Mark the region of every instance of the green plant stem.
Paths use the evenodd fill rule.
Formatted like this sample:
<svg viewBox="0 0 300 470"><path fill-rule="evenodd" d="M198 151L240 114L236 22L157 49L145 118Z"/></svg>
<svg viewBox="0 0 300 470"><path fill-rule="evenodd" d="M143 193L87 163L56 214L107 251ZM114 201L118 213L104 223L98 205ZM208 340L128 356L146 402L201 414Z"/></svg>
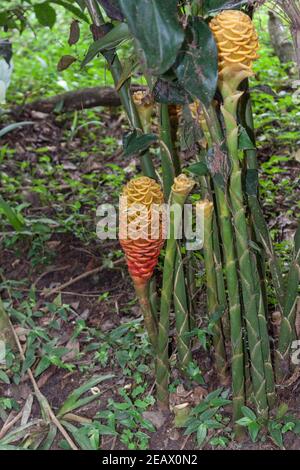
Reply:
<svg viewBox="0 0 300 470"><path fill-rule="evenodd" d="M161 145L161 162L162 172L163 186L165 201L168 201L171 190L173 183L175 174L172 157L174 153L174 148L171 135L171 131L169 114L168 105L164 104L159 104L160 126L160 140L165 145Z"/></svg>
<svg viewBox="0 0 300 470"><path fill-rule="evenodd" d="M213 210L206 212L204 223L204 253L207 288L207 292L208 312L210 317L215 313L220 306L218 300L217 281L214 258L213 233ZM215 359L216 369L222 383L225 384L227 380L227 366L226 355L223 336L221 320L217 320L214 324L213 329L213 342L215 353Z"/></svg>
<svg viewBox="0 0 300 470"><path fill-rule="evenodd" d="M142 131L142 126L138 112L132 98L129 85L127 80L118 91L120 99L128 117L129 122L133 129L136 129ZM106 28L106 24L101 12L100 8L96 0L85 0L86 5L89 13L94 25L103 33L107 32ZM116 87L121 77L123 69L120 61L115 51L108 51L103 53L103 55L107 61L109 69L112 75ZM152 162L150 154L148 152L141 155L141 165L143 174L156 180L156 175L154 166Z"/></svg>
<svg viewBox="0 0 300 470"><path fill-rule="evenodd" d="M238 149L238 126L236 120L236 112L238 101L240 94L227 95L223 92L224 103L222 110L225 122L226 132L226 141L232 165L232 169L229 189L233 215L237 250L239 260L240 274L245 311L245 315L251 361L251 374L255 399L259 415L268 416L268 405L272 406L274 401L275 391L273 371L271 361L269 339L264 308L261 302L262 297L260 293L260 281L256 270L254 271L249 248L248 229L243 198L241 166L240 168Z"/></svg>
<svg viewBox="0 0 300 470"><path fill-rule="evenodd" d="M190 322L189 309L187 297L185 279L180 245L179 240L176 245L175 269L174 284L174 302L175 318L177 338L177 343L179 363L181 370L186 373L190 362L192 361L192 354L191 354L189 334L190 330Z"/></svg>
<svg viewBox="0 0 300 470"><path fill-rule="evenodd" d="M226 279L228 293L231 334L231 341L232 355L231 360L232 378L233 400L233 417L234 423L243 416L241 408L245 403L244 360L242 325L242 319L239 290L236 255L235 253L233 228L231 222L231 217L227 202L223 191L219 185L215 185L215 190L216 202L224 255ZM213 143L220 148L223 142L223 134L217 117L214 109L211 105L209 108L204 108L204 113ZM244 432L241 427L235 426L237 436Z"/></svg>
<svg viewBox="0 0 300 470"><path fill-rule="evenodd" d="M157 335L158 333L156 320L154 316L152 311L151 306L149 299L149 282L144 283L133 279L134 283L135 289L142 311L144 320L145 328L148 334L154 353L157 348Z"/></svg>
<svg viewBox="0 0 300 470"><path fill-rule="evenodd" d="M275 357L275 368L277 381L282 382L288 375L290 371L290 353L292 341L296 337L295 332L295 322L297 301L299 293L300 271L300 226L299 224L295 237L295 250L294 257L289 270L286 283L286 292L283 307L283 315L280 327L279 339Z"/></svg>
<svg viewBox="0 0 300 470"><path fill-rule="evenodd" d="M257 149L249 149L245 151L246 157L247 169L255 173L256 173L256 187L247 191L248 195L248 201L255 232L257 239L262 245L266 254L275 290L278 303L281 310L283 309L284 297L284 283L280 264L275 252L266 221L264 217L258 194L258 172ZM246 93L243 97L241 109L241 116L243 120L243 124L247 131L253 143L255 143L254 126L250 94ZM248 87L246 83L246 92Z"/></svg>
<svg viewBox="0 0 300 470"><path fill-rule="evenodd" d="M154 276L153 275L149 282L149 293L148 291L150 305L151 307L152 314L158 324L158 298L156 281L156 277Z"/></svg>
<svg viewBox="0 0 300 470"><path fill-rule="evenodd" d="M170 317L170 313L174 283L174 269L176 257L177 246L177 242L176 238L181 220L177 212L175 217L174 210L170 210L170 215L169 234L167 242L166 251L164 262L163 276L161 296L160 313L158 333L157 352L156 375L157 398L160 408L167 409L169 405L169 394L168 390L169 378L169 362L168 349L169 339ZM172 192L171 195L171 204L180 209L180 215L181 215L184 202L186 198Z"/></svg>
<svg viewBox="0 0 300 470"><path fill-rule="evenodd" d="M220 306L224 308L224 313L221 320L222 321L223 329L224 336L227 341L230 341L230 322L228 312L228 306L227 301L225 284L223 270L223 266L220 240L219 227L217 222L216 211L214 211L213 216L213 230L212 234L213 238L213 248L214 262L216 274L217 287L218 301Z"/></svg>

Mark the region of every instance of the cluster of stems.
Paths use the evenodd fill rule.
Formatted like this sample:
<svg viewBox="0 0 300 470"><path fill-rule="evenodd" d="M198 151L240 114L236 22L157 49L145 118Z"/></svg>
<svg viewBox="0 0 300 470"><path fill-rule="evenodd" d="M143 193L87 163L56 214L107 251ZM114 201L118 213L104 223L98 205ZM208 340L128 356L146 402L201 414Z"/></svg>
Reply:
<svg viewBox="0 0 300 470"><path fill-rule="evenodd" d="M219 105L201 106L202 114L201 124L208 148L212 149L223 179L222 185L212 170L209 176L199 177L203 201L199 203L204 210L204 260L206 271L208 317L212 319L212 342L215 360L215 368L222 383L227 383L227 372L231 368L233 400L233 418L235 422L242 417L242 406L249 402L255 403L258 414L266 419L275 402L275 376L279 382L285 379L290 370L289 358L292 341L295 337L295 317L299 275L299 229L296 235L294 259L286 280L284 280L261 207L258 191L258 165L255 147L244 150L239 150L239 133L241 124L253 140L253 120L247 82L252 73L251 65L257 51L257 36L243 13L234 11L231 18L228 10L220 20L213 20L213 31L222 48L219 54L222 59L219 63ZM167 409L169 405L168 391L170 372L169 341L172 307L174 311L176 331L177 356L181 370L186 373L192 360L190 340L190 331L198 324L195 320L195 278L191 255L184 258L182 254L182 246L177 236L180 225L180 220L171 209L168 238L165 250L160 303L155 278L143 283L134 280L135 286L156 360L156 383L158 404ZM186 199L194 184L181 174L181 164L176 143L176 129L172 128L168 104L158 104L158 117L162 183L165 202L177 205L181 214ZM151 130L151 112L136 103L131 94L129 82L125 82L118 91L132 129L147 133ZM270 271L282 319L278 340L275 346L275 364L272 360L265 276L266 265ZM94 38L105 30L104 20L96 0L84 0L92 19ZM122 67L115 50L103 52L115 83L119 83L122 72ZM157 175L150 155L148 151L141 154L141 167L144 175L157 180ZM244 191L245 173L256 179L256 184ZM234 29L241 19L245 27L243 34ZM260 254L251 247L257 243L261 248ZM216 321L213 315L222 312ZM236 425L237 435L242 430ZM240 64L237 58L244 55Z"/></svg>

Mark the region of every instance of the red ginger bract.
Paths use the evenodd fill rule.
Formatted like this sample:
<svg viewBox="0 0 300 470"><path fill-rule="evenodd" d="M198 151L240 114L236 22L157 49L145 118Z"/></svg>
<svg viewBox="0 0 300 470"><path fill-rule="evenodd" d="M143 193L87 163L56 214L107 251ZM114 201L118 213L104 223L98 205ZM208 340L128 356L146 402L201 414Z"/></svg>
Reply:
<svg viewBox="0 0 300 470"><path fill-rule="evenodd" d="M161 214L157 216L158 227L152 227L153 220L153 216L163 202L163 194L159 185L153 179L146 177L138 177L130 181L123 190L122 196L127 198L125 207L121 203L120 224L120 243L125 253L127 263L129 272L135 283L141 284L145 283L152 277L154 269L157 263L160 252L164 242L161 226ZM146 229L146 235L140 238L136 238L127 234L126 228L132 223L136 224L137 228L142 227ZM142 205L144 211L134 210L137 204ZM155 237L151 237L154 233Z"/></svg>

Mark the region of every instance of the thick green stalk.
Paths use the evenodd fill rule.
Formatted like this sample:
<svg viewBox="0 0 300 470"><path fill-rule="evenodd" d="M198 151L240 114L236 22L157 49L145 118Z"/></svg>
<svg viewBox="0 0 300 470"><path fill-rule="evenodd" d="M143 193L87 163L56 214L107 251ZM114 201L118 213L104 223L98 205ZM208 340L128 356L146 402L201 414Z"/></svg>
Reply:
<svg viewBox="0 0 300 470"><path fill-rule="evenodd" d="M219 229L216 214L214 210L213 219L213 247L214 261L216 273L217 286L218 300L220 306L224 308L224 313L221 320L222 321L223 329L225 340L230 341L230 323L228 311L228 307L226 295L225 283L224 278L222 257L220 240Z"/></svg>
<svg viewBox="0 0 300 470"><path fill-rule="evenodd" d="M204 206L204 254L206 275L207 291L208 312L210 317L214 314L220 306L218 300L217 281L214 258L213 233L213 204L207 201L198 204ZM227 367L226 355L221 320L219 320L214 323L213 332L213 342L215 353L215 359L216 369L222 383L226 383L227 375L226 373Z"/></svg>
<svg viewBox="0 0 300 470"><path fill-rule="evenodd" d="M174 210L170 210L170 218L168 238L164 263L160 311L157 350L156 378L157 392L157 397L158 403L161 408L168 408L169 400L168 386L169 382L169 365L168 348L169 340L170 312L172 299L172 295L174 287L174 269L177 252L177 238L181 222L182 209L186 198L193 186L193 181L181 175L184 181L184 188L181 186L177 193L178 184L174 183L170 197L172 206ZM177 179L179 181L180 175Z"/></svg>
<svg viewBox="0 0 300 470"><path fill-rule="evenodd" d="M119 90L119 94L121 102L125 110L132 128L142 130L142 126L140 120L138 112L132 98L128 82L125 82ZM107 61L108 66L116 86L119 82L123 71L121 63L115 51L108 51L103 53L103 55ZM95 27L99 29L99 32L105 32L105 22L98 4L96 0L85 0L85 2L91 18ZM155 169L149 153L144 153L141 157L141 165L143 174L152 178L156 179ZM97 39L96 31L93 30L94 39Z"/></svg>
<svg viewBox="0 0 300 470"><path fill-rule="evenodd" d="M176 254L176 242L175 235L176 231L174 214L171 210L170 217L170 227L169 229L170 235L167 242L166 252L164 262L163 276L161 298L157 351L156 377L157 397L158 403L161 408L168 408L169 402L168 383L169 385L169 360L168 351L169 339L170 317L170 311L172 298L174 271L174 266Z"/></svg>
<svg viewBox="0 0 300 470"><path fill-rule="evenodd" d="M228 293L230 322L231 330L231 343L232 353L231 362L232 378L233 400L233 417L234 423L243 416L241 408L245 403L244 362L242 319L239 290L239 285L237 269L237 263L234 245L234 237L229 208L223 191L219 185L215 185L215 190L216 202L224 255L225 265L226 281ZM223 136L217 116L212 106L204 110L205 118L214 144L220 149L223 142ZM236 432L240 435L242 430L240 427L236 427Z"/></svg>
<svg viewBox="0 0 300 470"><path fill-rule="evenodd" d="M162 167L163 181L167 180L166 181L166 188L169 192L165 195L166 197L166 201L170 193L171 187L173 183L174 175L178 175L181 171L181 167L179 157L173 139L170 119L169 112L169 106L166 104L159 104L160 126L160 137L161 141L166 145L161 147L161 157Z"/></svg>
<svg viewBox="0 0 300 470"><path fill-rule="evenodd" d="M189 311L188 307L184 272L181 252L179 244L177 244L175 259L174 295L174 301L176 324L177 338L178 354L180 366L183 371L187 370L188 363L192 360L190 348L190 342L187 334L189 333ZM164 104L160 104L160 138L163 145L161 145L161 160L163 185L165 200L168 201L173 183L175 174L175 163L176 165L175 148L172 139L168 105Z"/></svg>
<svg viewBox="0 0 300 470"><path fill-rule="evenodd" d="M264 416L268 416L268 397L270 396L269 404L273 405L273 397L275 392L273 371L271 361L269 340L264 309L263 305L261 304L260 283L257 273L253 268L249 247L248 230L243 197L242 182L242 175L239 161L238 146L238 126L236 120L236 112L237 106L241 93L237 92L228 94L223 91L224 104L222 108L226 129L226 137L227 145L232 165L232 169L229 189L232 207L237 249L238 254L243 297L245 308L245 315L251 361L251 372L254 394L257 407L260 414Z"/></svg>
<svg viewBox="0 0 300 470"><path fill-rule="evenodd" d="M149 299L149 283L141 282L138 280L133 279L136 293L142 310L144 320L145 328L148 334L154 352L156 351L157 345L157 338L158 332L156 318L154 317Z"/></svg>
<svg viewBox="0 0 300 470"><path fill-rule="evenodd" d="M283 307L284 295L284 283L280 264L275 252L266 221L264 217L258 194L258 174L257 149L249 149L245 151L246 157L247 168L253 172L256 172L257 183L252 189L248 188L248 201L255 232L257 239L262 245L266 254L275 290L278 303L281 311ZM246 92L242 100L241 111L241 117L244 125L253 143L255 142L253 115L250 95ZM248 87L246 83L246 91Z"/></svg>
<svg viewBox="0 0 300 470"><path fill-rule="evenodd" d="M190 345L190 339L188 335L190 331L190 323L189 310L186 291L185 279L180 245L177 241L175 265L174 288L174 303L176 326L178 355L180 367L183 372L186 372L189 364L192 360Z"/></svg>
<svg viewBox="0 0 300 470"><path fill-rule="evenodd" d="M288 375L290 371L290 351L292 342L295 337L295 323L296 309L299 292L300 272L300 226L299 224L295 237L295 251L293 260L287 277L286 292L283 307L283 315L280 329L279 340L275 356L275 363L276 377L279 382L282 382Z"/></svg>
<svg viewBox="0 0 300 470"><path fill-rule="evenodd" d="M153 275L149 283L149 290L148 294L149 296L149 300L153 317L154 317L158 324L158 298L156 281L156 277L154 276Z"/></svg>

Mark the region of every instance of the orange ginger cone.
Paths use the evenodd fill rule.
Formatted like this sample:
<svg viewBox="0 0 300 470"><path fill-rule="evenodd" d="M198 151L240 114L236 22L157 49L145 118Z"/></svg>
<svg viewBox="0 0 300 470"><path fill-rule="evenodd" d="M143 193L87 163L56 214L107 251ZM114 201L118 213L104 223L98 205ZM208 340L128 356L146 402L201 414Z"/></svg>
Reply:
<svg viewBox="0 0 300 470"><path fill-rule="evenodd" d="M120 243L124 251L129 272L132 278L139 301L143 312L145 324L152 345L155 349L157 338L157 323L156 319L152 313L148 296L148 285L158 261L159 254L164 243L164 239L162 229L162 221L161 206L164 200L161 188L155 180L144 176L132 179L126 186L123 191L120 207Z"/></svg>

